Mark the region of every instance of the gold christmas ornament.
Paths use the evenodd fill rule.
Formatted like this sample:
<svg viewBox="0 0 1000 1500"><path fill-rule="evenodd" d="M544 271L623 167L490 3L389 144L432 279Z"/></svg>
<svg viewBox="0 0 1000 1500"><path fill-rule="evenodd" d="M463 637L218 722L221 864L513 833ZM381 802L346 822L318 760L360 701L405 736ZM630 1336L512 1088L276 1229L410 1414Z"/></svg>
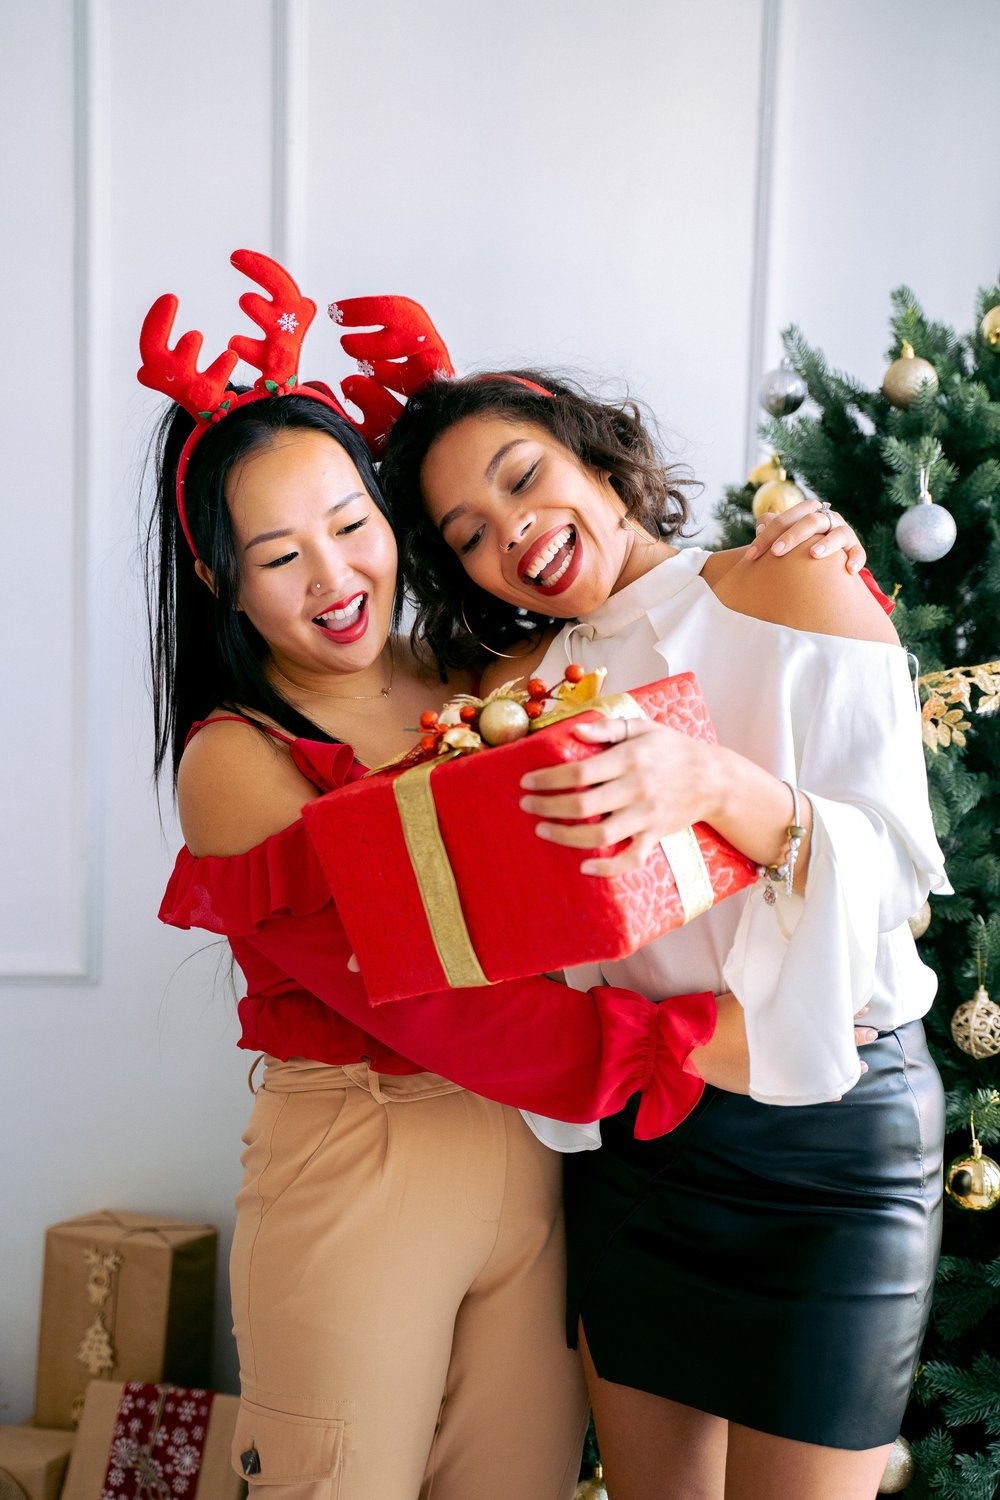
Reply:
<svg viewBox="0 0 1000 1500"><path fill-rule="evenodd" d="M900 1434L894 1442L888 1458L887 1465L877 1491L879 1495L900 1493L908 1487L915 1473L915 1464L910 1443Z"/></svg>
<svg viewBox="0 0 1000 1500"><path fill-rule="evenodd" d="M994 1160L983 1153L981 1144L976 1135L974 1111L969 1115L973 1149L969 1155L957 1158L950 1163L945 1174L945 1191L960 1208L976 1211L993 1209L1000 1200L1000 1167ZM999 1096L994 1093L991 1102L997 1102Z"/></svg>
<svg viewBox="0 0 1000 1500"><path fill-rule="evenodd" d="M1000 1007L991 998L985 986L981 982L971 1000L958 1007L954 1012L951 1023L951 1032L956 1045L967 1054L978 1060L1000 1055Z"/></svg>
<svg viewBox="0 0 1000 1500"><path fill-rule="evenodd" d="M987 311L980 324L980 331L984 340L995 352L1000 353L1000 306L995 306Z"/></svg>
<svg viewBox="0 0 1000 1500"><path fill-rule="evenodd" d="M574 1492L574 1500L608 1500L608 1492L603 1480L603 1468L599 1462L595 1467L593 1478L581 1481Z"/></svg>
<svg viewBox="0 0 1000 1500"><path fill-rule="evenodd" d="M773 454L770 458L754 467L747 477L747 484L756 487L775 479L784 474L781 460L777 454Z"/></svg>
<svg viewBox="0 0 1000 1500"><path fill-rule="evenodd" d="M908 919L908 925L915 940L919 940L928 929L931 919L931 908L929 900L925 900L920 909Z"/></svg>
<svg viewBox="0 0 1000 1500"><path fill-rule="evenodd" d="M756 492L752 504L753 516L757 519L770 514L781 514L805 498L803 492L793 483L788 481L785 469L779 467L774 478L760 486Z"/></svg>
<svg viewBox="0 0 1000 1500"><path fill-rule="evenodd" d="M479 715L479 732L483 740L491 746L498 746L518 740L527 734L530 720L523 706L512 699L500 698L486 704Z"/></svg>
<svg viewBox="0 0 1000 1500"><path fill-rule="evenodd" d="M900 356L890 364L882 383L882 392L893 406L903 409L910 407L925 382L935 391L939 384L936 370L930 362L916 355L912 345L904 341Z"/></svg>

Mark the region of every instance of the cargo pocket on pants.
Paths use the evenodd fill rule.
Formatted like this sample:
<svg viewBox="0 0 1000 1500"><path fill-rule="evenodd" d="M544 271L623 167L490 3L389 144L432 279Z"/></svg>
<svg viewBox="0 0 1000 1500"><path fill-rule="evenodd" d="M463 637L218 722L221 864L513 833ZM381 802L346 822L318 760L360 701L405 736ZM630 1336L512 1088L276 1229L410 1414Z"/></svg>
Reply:
<svg viewBox="0 0 1000 1500"><path fill-rule="evenodd" d="M320 1419L281 1411L242 1399L232 1446L233 1469L247 1480L252 1494L276 1485L302 1486L302 1500L313 1500L313 1492L307 1486L316 1485L315 1500L338 1500L343 1466L345 1432L352 1403L342 1403L344 1415Z"/></svg>

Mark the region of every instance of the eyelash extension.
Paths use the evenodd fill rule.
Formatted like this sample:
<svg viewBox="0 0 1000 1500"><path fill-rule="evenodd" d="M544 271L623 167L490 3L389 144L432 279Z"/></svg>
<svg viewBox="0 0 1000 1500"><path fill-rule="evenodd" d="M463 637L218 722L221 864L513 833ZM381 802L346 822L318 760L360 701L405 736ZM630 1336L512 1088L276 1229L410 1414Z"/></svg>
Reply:
<svg viewBox="0 0 1000 1500"><path fill-rule="evenodd" d="M355 522L341 528L338 534L343 535L347 535L357 530L367 523L368 517L366 516Z"/></svg>
<svg viewBox="0 0 1000 1500"><path fill-rule="evenodd" d="M471 552L481 538L482 534L481 527L466 543L461 546L460 551L463 555Z"/></svg>
<svg viewBox="0 0 1000 1500"><path fill-rule="evenodd" d="M290 552L268 562L260 566L269 569L273 569L281 566L293 560L298 555L294 552Z"/></svg>

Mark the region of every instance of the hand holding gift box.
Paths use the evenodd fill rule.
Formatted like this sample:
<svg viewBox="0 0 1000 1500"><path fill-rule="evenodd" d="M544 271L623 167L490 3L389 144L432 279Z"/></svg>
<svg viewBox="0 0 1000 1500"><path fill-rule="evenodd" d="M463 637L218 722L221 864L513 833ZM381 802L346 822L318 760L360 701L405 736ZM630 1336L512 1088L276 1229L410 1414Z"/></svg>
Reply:
<svg viewBox="0 0 1000 1500"><path fill-rule="evenodd" d="M681 674L622 695L599 697L600 675L579 673L559 691L555 711L543 711L541 684L516 693L508 685L485 701L461 698L457 724L426 715L421 760L409 755L401 763L306 805L302 813L373 1001L389 1001L451 986L479 985L625 956L756 880L755 865L703 823L666 837L642 867L609 878L582 875L580 851L543 841L534 834L534 820L519 809L521 777L531 770L590 757L603 747L582 743L573 725L606 716L647 717L709 744L715 735L694 674ZM489 713L507 695L533 733L481 753L471 753L477 725L497 740L513 731L514 710ZM384 912L394 913L391 935L385 929Z"/></svg>

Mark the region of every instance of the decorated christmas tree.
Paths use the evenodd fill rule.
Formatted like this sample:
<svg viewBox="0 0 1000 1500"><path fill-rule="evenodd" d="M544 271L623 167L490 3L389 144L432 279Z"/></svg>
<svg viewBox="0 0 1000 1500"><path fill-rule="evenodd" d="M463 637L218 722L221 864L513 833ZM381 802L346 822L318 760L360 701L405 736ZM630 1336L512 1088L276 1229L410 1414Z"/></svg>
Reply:
<svg viewBox="0 0 1000 1500"><path fill-rule="evenodd" d="M897 600L893 621L918 675L933 814L955 895L936 899L910 919L923 958L939 975L938 998L926 1026L948 1096L944 1238L931 1322L902 1430L882 1492L952 1500L990 1500L1000 1492L1000 1171L989 1149L1000 1141L1000 1007L989 997L991 983L1000 994L1000 528L1000 283L980 292L974 330L965 337L927 319L908 288L894 292L890 365L881 390L873 391L829 367L794 326L783 335L788 358L764 379L762 402L771 415L760 430L774 456L754 470L744 487L729 489L719 511L723 546L742 545L752 539L756 515L793 504L804 487L842 512L863 538L875 578Z"/></svg>

